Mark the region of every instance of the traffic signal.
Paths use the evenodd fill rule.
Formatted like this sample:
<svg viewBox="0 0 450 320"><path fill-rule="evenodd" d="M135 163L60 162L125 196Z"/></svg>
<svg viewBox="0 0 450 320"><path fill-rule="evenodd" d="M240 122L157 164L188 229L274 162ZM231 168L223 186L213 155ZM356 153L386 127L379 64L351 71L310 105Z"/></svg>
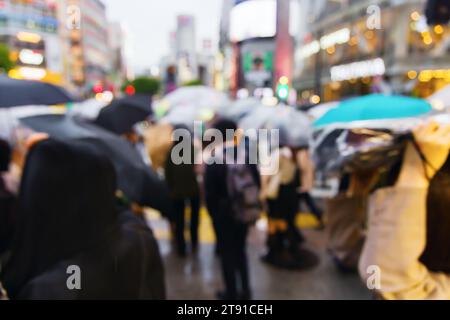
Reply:
<svg viewBox="0 0 450 320"><path fill-rule="evenodd" d="M280 78L277 87L277 95L278 99L282 101L286 101L288 99L290 91L289 80L289 78L285 76L284 76Z"/></svg>
<svg viewBox="0 0 450 320"><path fill-rule="evenodd" d="M136 91L133 85L130 84L126 86L125 89L125 93L130 96L134 95L136 92Z"/></svg>
<svg viewBox="0 0 450 320"><path fill-rule="evenodd" d="M450 0L428 0L425 12L429 26L430 25L447 24L450 20Z"/></svg>

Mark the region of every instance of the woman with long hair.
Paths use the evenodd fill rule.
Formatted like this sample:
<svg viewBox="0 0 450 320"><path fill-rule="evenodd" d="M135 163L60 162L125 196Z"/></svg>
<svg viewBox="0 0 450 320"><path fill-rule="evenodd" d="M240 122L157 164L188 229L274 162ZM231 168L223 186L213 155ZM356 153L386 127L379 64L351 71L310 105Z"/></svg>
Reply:
<svg viewBox="0 0 450 320"><path fill-rule="evenodd" d="M30 149L23 173L19 195L15 238L12 245L12 256L2 273L1 278L10 298L15 299L164 299L163 269L157 245L150 230L133 223L120 224L116 198L116 180L114 168L110 161L87 142L76 142L66 143L50 140L40 141ZM79 279L75 279L75 287L68 285L71 272L79 271Z"/></svg>

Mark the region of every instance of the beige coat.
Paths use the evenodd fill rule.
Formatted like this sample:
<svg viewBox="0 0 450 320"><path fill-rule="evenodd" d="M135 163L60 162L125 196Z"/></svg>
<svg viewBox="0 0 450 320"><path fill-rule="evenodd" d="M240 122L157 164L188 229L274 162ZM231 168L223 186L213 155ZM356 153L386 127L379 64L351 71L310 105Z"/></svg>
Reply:
<svg viewBox="0 0 450 320"><path fill-rule="evenodd" d="M450 300L450 275L430 272L419 260L426 246L426 208L427 190L418 188L404 188L396 187L378 190L370 199L369 210L368 234L359 265L360 275L366 282L369 278L368 270L372 266L377 266L381 272L380 276L381 286L377 293L384 299L391 300Z"/></svg>
<svg viewBox="0 0 450 320"><path fill-rule="evenodd" d="M366 208L367 198L363 195L350 197L344 194L341 194L336 197L327 201L326 210L327 223L326 226L327 241L328 249L339 262L345 267L356 270L357 269L360 256L365 237L364 231L364 227L366 216Z"/></svg>
<svg viewBox="0 0 450 320"><path fill-rule="evenodd" d="M301 180L302 186L301 184L302 191L308 192L312 191L314 187L315 173L315 167L313 162L311 158L310 152L306 150L302 150L297 153L296 157L297 162L301 170Z"/></svg>
<svg viewBox="0 0 450 320"><path fill-rule="evenodd" d="M174 130L172 126L168 124L159 124L149 128L145 131L144 136L145 146L152 163L152 167L156 170L164 168L167 158L173 146L172 135Z"/></svg>

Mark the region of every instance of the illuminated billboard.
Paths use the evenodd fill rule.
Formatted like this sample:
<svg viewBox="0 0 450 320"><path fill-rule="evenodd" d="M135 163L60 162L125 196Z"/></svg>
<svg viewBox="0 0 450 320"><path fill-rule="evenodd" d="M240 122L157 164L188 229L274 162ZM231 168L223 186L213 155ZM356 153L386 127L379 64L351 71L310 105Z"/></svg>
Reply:
<svg viewBox="0 0 450 320"><path fill-rule="evenodd" d="M230 40L234 42L238 42L249 39L256 38L274 37L277 32L277 0L235 0L235 5L230 14ZM289 29L290 35L294 37L297 35L299 27L300 11L301 9L299 0L291 0L289 3L289 16L284 17L281 19L289 19Z"/></svg>
<svg viewBox="0 0 450 320"><path fill-rule="evenodd" d="M274 37L276 34L276 21L277 5L275 0L248 0L239 3L232 9L230 19L230 40L234 42L239 42L248 39L257 38Z"/></svg>

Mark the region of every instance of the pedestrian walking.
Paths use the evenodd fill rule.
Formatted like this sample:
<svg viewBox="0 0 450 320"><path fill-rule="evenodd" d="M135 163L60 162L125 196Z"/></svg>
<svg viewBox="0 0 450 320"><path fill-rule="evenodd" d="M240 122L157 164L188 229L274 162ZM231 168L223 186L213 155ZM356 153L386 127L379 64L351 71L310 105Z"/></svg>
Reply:
<svg viewBox="0 0 450 320"><path fill-rule="evenodd" d="M310 211L317 219L319 222L319 229L324 229L323 214L322 209L320 209L311 195L311 193L314 187L315 173L314 165L309 151L307 148L301 148L296 153L296 157L297 163L299 167L301 177L300 180L300 186L298 190L299 196L300 204L304 203Z"/></svg>
<svg viewBox="0 0 450 320"><path fill-rule="evenodd" d="M245 161L245 152L239 152L239 145L235 136L229 132L236 132L237 126L232 120L221 119L213 127L220 132L224 138L224 143L219 145L215 148L214 163L208 164L205 170L205 194L207 206L215 225L223 275L225 290L218 293L218 298L226 300L248 300L252 297L248 266L247 247L247 237L250 226L257 221L261 212L261 208L258 195L260 187L259 175L257 167Z"/></svg>
<svg viewBox="0 0 450 320"><path fill-rule="evenodd" d="M262 180L261 199L267 203L269 219L268 238L267 243L268 251L267 255L263 258L266 262L283 267L291 268L295 266L297 262L294 255L298 252L299 245L305 240L303 236L296 226L296 219L299 204L298 199L298 190L300 187L300 171L297 162L295 150L287 146L283 146L272 152L271 159L279 164L279 169L277 173L271 176L262 176Z"/></svg>
<svg viewBox="0 0 450 320"><path fill-rule="evenodd" d="M183 257L186 255L186 241L185 237L186 215L186 209L190 208L190 217L189 226L192 251L196 252L198 248L198 236L200 205L200 189L198 184L195 166L195 149L189 129L179 126L174 129L179 130L183 132L182 141L175 142L167 157L165 167L165 177L170 190L171 197L173 205L173 215L172 220L175 226L175 238L178 254ZM186 142L187 150L177 147ZM177 149L181 150L177 153Z"/></svg>

